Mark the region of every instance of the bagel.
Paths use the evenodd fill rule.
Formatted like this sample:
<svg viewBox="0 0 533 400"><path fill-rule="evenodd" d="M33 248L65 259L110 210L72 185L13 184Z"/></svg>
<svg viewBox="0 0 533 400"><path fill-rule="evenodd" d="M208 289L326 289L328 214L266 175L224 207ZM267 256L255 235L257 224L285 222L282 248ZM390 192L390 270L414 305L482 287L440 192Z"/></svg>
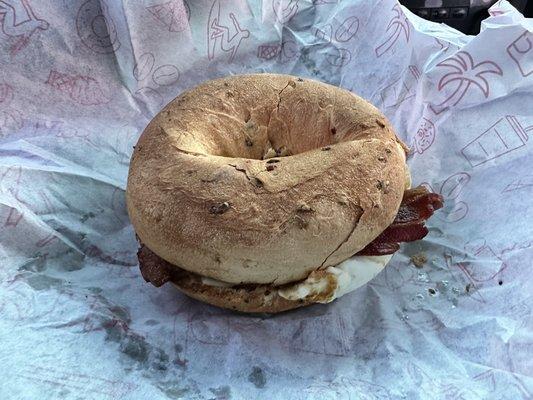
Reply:
<svg viewBox="0 0 533 400"><path fill-rule="evenodd" d="M277 312L316 302L326 302L368 281L384 267L390 256L352 257L380 235L394 220L409 184L405 145L400 141L386 117L368 102L346 90L313 80L275 74L253 74L234 76L208 81L185 92L172 101L150 122L141 135L132 155L126 191L127 210L141 245L170 270L169 279L189 296L218 306L251 312ZM341 263L355 265L355 275L337 266ZM352 281L341 289L341 279Z"/></svg>

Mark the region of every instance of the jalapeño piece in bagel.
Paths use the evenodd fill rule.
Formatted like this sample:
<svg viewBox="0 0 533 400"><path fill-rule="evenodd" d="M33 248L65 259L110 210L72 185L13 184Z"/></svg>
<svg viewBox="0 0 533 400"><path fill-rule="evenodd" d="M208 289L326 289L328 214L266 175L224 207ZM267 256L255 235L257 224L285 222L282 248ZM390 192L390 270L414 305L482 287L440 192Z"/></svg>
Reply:
<svg viewBox="0 0 533 400"><path fill-rule="evenodd" d="M185 92L168 104L148 125L139 139L132 156L126 193L128 212L140 243L138 255L142 276L157 287L169 281L189 296L219 306L246 312L274 313L318 302L326 303L364 284L381 271L402 242L422 239L428 231L423 222L442 206L442 197L423 188L411 189L406 160L406 147L395 134L386 117L372 105L349 91L316 81L286 75L255 74L235 76L209 81Z"/></svg>

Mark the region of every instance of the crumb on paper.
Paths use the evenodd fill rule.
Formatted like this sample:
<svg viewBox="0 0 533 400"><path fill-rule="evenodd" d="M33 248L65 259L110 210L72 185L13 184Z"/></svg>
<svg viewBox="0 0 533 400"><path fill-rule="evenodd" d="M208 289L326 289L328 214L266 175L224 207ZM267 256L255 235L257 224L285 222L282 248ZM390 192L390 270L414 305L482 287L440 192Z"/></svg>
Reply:
<svg viewBox="0 0 533 400"><path fill-rule="evenodd" d="M428 260L426 254L422 252L411 256L410 258L414 265L418 268L422 268L427 261Z"/></svg>

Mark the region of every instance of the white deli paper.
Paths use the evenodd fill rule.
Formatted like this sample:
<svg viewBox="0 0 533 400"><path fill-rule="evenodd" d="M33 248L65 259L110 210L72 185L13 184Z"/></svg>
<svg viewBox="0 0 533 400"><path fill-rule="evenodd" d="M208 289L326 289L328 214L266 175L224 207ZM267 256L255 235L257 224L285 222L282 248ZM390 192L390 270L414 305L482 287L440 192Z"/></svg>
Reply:
<svg viewBox="0 0 533 400"><path fill-rule="evenodd" d="M533 229L533 25L504 0L493 5L479 35L468 37L446 26L422 20L392 0L372 1L302 0L229 1L219 0L74 0L0 0L0 360L0 399L530 399L533 395L532 277ZM137 267L135 238L125 210L124 193L131 149L145 125L163 105L186 89L212 77L262 71L287 73L325 81L354 91L381 108L413 151L409 161L415 185L424 184L443 195L447 204L429 221L430 233L422 243L403 245L388 267L370 283L328 305L318 305L273 317L239 315L190 300L168 284L158 289L144 282ZM410 257L424 253L428 259L421 269L414 266Z"/></svg>

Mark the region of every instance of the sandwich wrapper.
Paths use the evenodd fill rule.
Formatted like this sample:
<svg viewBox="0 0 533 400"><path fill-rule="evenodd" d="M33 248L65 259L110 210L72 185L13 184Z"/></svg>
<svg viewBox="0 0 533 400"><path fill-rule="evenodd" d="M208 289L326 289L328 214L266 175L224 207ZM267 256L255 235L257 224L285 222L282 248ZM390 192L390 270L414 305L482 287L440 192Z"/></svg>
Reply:
<svg viewBox="0 0 533 400"><path fill-rule="evenodd" d="M533 25L504 0L493 5L477 36L466 36L448 27L420 19L392 0L378 2L322 0L213 1L149 0L144 1L78 0L74 2L5 0L0 3L0 79L0 395L1 399L528 399L533 396L532 284L533 232ZM401 138L413 148L409 160L415 186L422 183L445 197L445 206L429 221L430 233L422 242L403 245L386 269L370 283L328 305L317 305L276 316L236 314L191 300L168 284L158 289L142 280L136 260L137 243L125 209L124 193L131 149L148 121L173 97L206 79L250 72L279 72L320 80L352 90L378 106L389 117Z"/></svg>

